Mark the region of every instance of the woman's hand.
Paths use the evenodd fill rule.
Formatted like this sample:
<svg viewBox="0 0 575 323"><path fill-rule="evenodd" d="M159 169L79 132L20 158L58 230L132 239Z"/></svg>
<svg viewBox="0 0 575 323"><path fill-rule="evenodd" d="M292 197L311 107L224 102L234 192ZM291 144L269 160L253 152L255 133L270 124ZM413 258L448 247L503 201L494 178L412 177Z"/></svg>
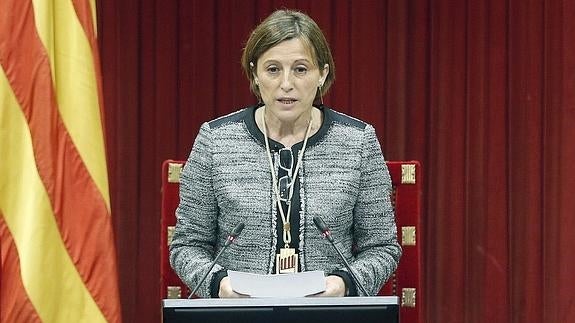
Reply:
<svg viewBox="0 0 575 323"><path fill-rule="evenodd" d="M345 284L342 278L338 276L334 275L330 275L325 278L326 284L326 289L324 292L314 295L318 297L341 297L345 296L346 289Z"/></svg>
<svg viewBox="0 0 575 323"><path fill-rule="evenodd" d="M220 281L220 285L218 294L219 298L246 298L250 296L248 295L242 294L236 293L236 292L232 290L231 283L229 277L225 277Z"/></svg>

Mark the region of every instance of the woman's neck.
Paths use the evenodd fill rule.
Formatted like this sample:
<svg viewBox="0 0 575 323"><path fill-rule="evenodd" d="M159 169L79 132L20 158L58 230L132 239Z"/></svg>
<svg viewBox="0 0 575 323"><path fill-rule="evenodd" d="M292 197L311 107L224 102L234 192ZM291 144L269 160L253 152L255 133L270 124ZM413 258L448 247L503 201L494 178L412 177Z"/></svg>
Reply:
<svg viewBox="0 0 575 323"><path fill-rule="evenodd" d="M266 132L269 138L281 143L286 147L290 147L295 144L304 140L310 122L312 122L309 136L313 135L319 129L319 125L321 125L321 112L313 107L310 109L309 113L302 114L300 117L292 121L281 120L268 111L267 112L264 106L256 111L256 122L261 131L265 133L263 130L264 124L267 128ZM265 124L261 115L265 114ZM319 117L315 115L319 113Z"/></svg>

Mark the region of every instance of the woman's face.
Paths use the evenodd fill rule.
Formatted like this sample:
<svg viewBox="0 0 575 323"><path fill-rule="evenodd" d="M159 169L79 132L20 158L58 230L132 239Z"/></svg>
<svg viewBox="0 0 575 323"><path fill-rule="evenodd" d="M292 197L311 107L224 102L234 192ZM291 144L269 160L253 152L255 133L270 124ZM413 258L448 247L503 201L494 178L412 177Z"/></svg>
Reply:
<svg viewBox="0 0 575 323"><path fill-rule="evenodd" d="M298 37L280 43L264 52L258 59L255 80L258 85L261 97L266 107L274 116L283 121L294 122L306 112L310 111L318 89L318 85L323 82L329 71L327 63L321 72L312 57L310 51Z"/></svg>

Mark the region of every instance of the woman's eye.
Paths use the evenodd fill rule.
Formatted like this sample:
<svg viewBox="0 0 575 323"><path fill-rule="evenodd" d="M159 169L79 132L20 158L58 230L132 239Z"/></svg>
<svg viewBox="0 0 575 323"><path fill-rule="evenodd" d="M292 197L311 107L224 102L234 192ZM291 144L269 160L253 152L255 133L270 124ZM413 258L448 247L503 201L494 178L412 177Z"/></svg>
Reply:
<svg viewBox="0 0 575 323"><path fill-rule="evenodd" d="M274 66L271 66L266 69L268 73L275 74L277 74L279 72L279 68Z"/></svg>
<svg viewBox="0 0 575 323"><path fill-rule="evenodd" d="M294 69L296 74L301 75L305 74L307 72L307 68L302 66L303 67L297 67Z"/></svg>

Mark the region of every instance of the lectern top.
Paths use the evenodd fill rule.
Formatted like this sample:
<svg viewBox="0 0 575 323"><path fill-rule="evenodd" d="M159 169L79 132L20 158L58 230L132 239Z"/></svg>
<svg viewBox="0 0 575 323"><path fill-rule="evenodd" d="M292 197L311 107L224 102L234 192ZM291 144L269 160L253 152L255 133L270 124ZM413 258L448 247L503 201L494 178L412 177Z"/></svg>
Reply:
<svg viewBox="0 0 575 323"><path fill-rule="evenodd" d="M399 300L397 296L374 296L370 297L313 297L291 298L251 298L229 299L210 299L206 298L190 299L163 299L163 308L170 308L221 307L243 307L286 306L328 306L332 305L345 306L364 305L362 306L379 305L398 305Z"/></svg>

